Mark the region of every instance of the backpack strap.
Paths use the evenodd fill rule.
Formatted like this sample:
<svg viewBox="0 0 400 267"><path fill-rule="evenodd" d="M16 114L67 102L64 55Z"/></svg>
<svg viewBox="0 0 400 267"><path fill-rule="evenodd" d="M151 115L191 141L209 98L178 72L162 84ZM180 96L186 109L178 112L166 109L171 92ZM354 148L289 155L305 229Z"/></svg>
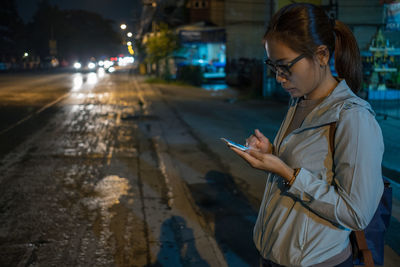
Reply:
<svg viewBox="0 0 400 267"><path fill-rule="evenodd" d="M365 234L363 230L359 231L353 231L355 235L356 239L356 241L359 252L361 252L362 256L362 258L366 267L374 267L374 263L371 251L369 249L366 241Z"/></svg>
<svg viewBox="0 0 400 267"><path fill-rule="evenodd" d="M335 148L334 147L334 141L336 129L336 121L331 123L330 122L329 137L329 142L332 154L333 156Z"/></svg>
<svg viewBox="0 0 400 267"><path fill-rule="evenodd" d="M363 260L363 261L366 267L374 267L374 263L371 251L369 249L366 241L365 234L363 230L359 231L353 231L355 235L356 245L359 251L358 256L361 252ZM330 127L329 132L329 142L331 151L333 157L335 149L334 142L334 141L336 129L336 122L332 122L329 126ZM354 255L354 250L353 253Z"/></svg>

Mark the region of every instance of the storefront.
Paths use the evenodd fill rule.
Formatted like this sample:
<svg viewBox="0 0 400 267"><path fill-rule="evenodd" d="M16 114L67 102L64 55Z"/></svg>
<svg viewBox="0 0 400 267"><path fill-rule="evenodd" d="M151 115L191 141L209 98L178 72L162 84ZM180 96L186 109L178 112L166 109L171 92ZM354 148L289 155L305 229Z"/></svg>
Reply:
<svg viewBox="0 0 400 267"><path fill-rule="evenodd" d="M376 34L371 40L371 41L367 51L361 51L363 66L364 78L363 90L367 93L369 100L389 100L400 99L400 48L398 40L392 40L387 35L394 36L388 33L396 32L400 34L400 3L396 4L389 4L385 6L385 11L386 17L385 19L386 25L378 30Z"/></svg>
<svg viewBox="0 0 400 267"><path fill-rule="evenodd" d="M204 23L196 23L196 24L184 26L177 29L177 31L181 45L181 49L176 54L178 68L181 66L187 65L200 66L203 73L204 78L209 79L225 79L226 51L226 44L225 29L221 27L209 26Z"/></svg>
<svg viewBox="0 0 400 267"><path fill-rule="evenodd" d="M363 51L361 52L363 64L364 78L364 90L368 92L368 99L376 99L383 98L387 99L400 98L400 77L399 73L400 65L400 47L395 47L389 40L384 37L382 30L379 30L376 36L372 40L371 45L368 51Z"/></svg>

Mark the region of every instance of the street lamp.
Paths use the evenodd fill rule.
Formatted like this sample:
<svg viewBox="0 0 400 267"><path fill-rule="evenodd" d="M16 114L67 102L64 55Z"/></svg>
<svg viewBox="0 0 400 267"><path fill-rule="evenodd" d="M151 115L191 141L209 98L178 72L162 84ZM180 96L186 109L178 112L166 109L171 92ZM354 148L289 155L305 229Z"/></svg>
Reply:
<svg viewBox="0 0 400 267"><path fill-rule="evenodd" d="M131 40L130 42L129 40L127 43L128 46L131 46L132 44Z"/></svg>
<svg viewBox="0 0 400 267"><path fill-rule="evenodd" d="M130 32L128 32L127 35L128 37L132 37L133 34Z"/></svg>
<svg viewBox="0 0 400 267"><path fill-rule="evenodd" d="M123 31L124 30L127 28L127 25L125 24L121 24L120 27Z"/></svg>

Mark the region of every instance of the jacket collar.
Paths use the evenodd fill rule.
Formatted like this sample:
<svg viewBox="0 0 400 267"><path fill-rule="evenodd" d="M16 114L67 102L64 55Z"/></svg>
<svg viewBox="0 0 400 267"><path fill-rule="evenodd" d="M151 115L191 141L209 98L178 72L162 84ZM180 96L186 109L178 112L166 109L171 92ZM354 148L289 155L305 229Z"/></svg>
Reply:
<svg viewBox="0 0 400 267"><path fill-rule="evenodd" d="M361 106L365 108L375 115L369 103L355 95L351 90L347 84L345 80L342 80L332 92L316 107L313 110L305 119L301 127L293 132L299 132L305 129L319 126L329 124L335 122L339 120L341 109L349 109L352 105L356 105ZM295 106L293 112L297 106L298 99L294 102Z"/></svg>

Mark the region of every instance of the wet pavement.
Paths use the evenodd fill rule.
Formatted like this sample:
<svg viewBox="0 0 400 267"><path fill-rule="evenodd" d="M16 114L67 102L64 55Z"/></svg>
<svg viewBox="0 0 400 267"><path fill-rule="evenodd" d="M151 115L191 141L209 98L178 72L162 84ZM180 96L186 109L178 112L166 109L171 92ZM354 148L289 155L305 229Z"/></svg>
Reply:
<svg viewBox="0 0 400 267"><path fill-rule="evenodd" d="M223 225L213 223L215 214L241 218L242 214L229 214L229 210L221 212L228 198L216 206L211 198L200 202L210 211L204 215L191 195L191 191L183 179L168 143L174 143L184 150L174 155L192 160L207 156L197 154L201 146L190 134L190 130L160 98L157 92L142 85L126 73L103 77L76 74L60 78L59 84L65 84L70 77L73 81L71 90L61 91L51 99L39 99L37 107L31 109L19 108L5 96L2 110L15 109L14 119L2 125L2 154L0 172L0 266L209 266L227 266L231 262L242 262L228 245L224 251L220 247L228 242L217 243L213 233ZM227 197L239 195L223 187L229 177L217 171L206 174L201 167L197 172L189 174L187 179L200 179L205 186L211 184L209 193L220 199L219 190ZM231 228L221 231L226 239L231 239ZM237 245L236 250L247 258L252 255L240 250L242 242ZM202 163L215 170L212 159ZM245 200L231 199L247 208ZM197 193L202 194L201 186L196 183ZM40 122L43 127L34 127L35 122ZM20 104L26 101L22 93ZM21 86L14 90L25 91ZM249 257L250 262L258 259ZM186 141L190 146L184 149Z"/></svg>
<svg viewBox="0 0 400 267"><path fill-rule="evenodd" d="M145 84L142 78L123 72L111 74L62 74L0 77L0 224L0 266L257 266L258 256L252 241L252 230L264 187L265 177L263 172L252 170L218 139L224 136L240 142L256 127L272 139L286 111L287 104L282 102L241 100L236 91L229 89L217 90L188 87ZM399 259L398 218L398 198L394 198L395 208L385 253L386 266L395 266ZM390 151L388 157L393 163L388 169L393 171L396 161ZM385 136L387 127L397 127L396 123L382 127Z"/></svg>

